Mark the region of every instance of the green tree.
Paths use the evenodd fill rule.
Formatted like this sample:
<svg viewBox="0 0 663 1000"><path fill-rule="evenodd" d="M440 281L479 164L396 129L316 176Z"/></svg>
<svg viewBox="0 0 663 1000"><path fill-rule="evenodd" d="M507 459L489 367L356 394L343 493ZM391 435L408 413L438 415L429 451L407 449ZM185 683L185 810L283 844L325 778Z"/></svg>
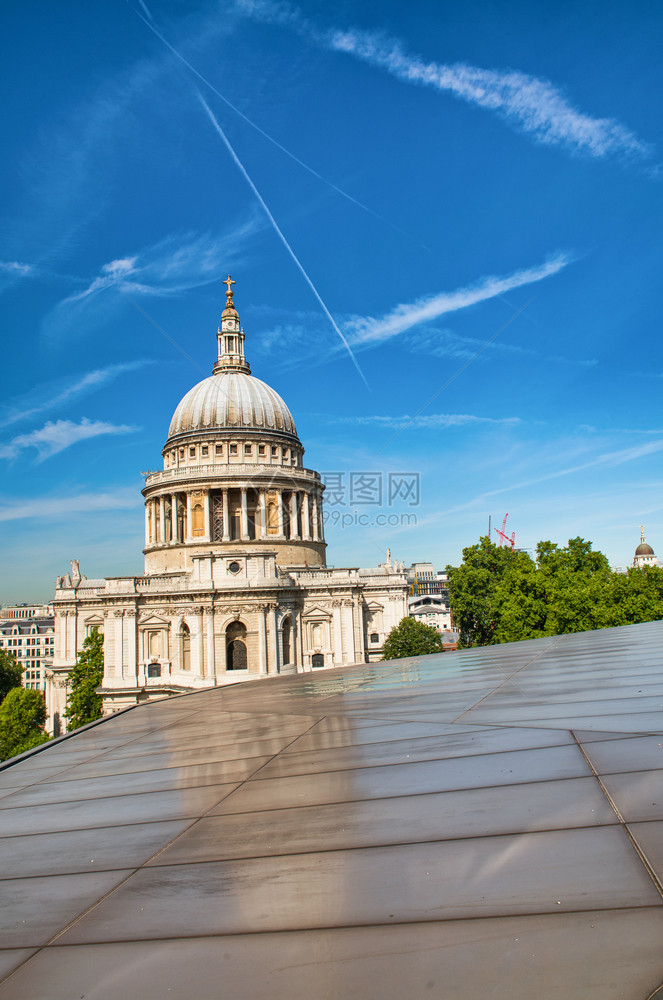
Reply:
<svg viewBox="0 0 663 1000"><path fill-rule="evenodd" d="M102 697L95 692L102 682L104 669L103 635L95 628L85 641L77 663L69 674L71 685L66 706L66 712L68 723L68 731L78 728L102 716Z"/></svg>
<svg viewBox="0 0 663 1000"><path fill-rule="evenodd" d="M512 641L663 619L663 570L657 567L629 570L627 574L612 574L605 554L593 550L591 542L576 536L563 548L550 541L541 541L536 547L536 563L529 556L492 545L487 538L481 538L479 544L463 550L464 563L458 568L448 568L450 597L453 616L461 631L461 644L467 646Z"/></svg>
<svg viewBox="0 0 663 1000"><path fill-rule="evenodd" d="M459 646L466 647L489 644L503 640L498 639L502 605L502 599L498 592L499 584L514 566L532 564L530 557L525 553L517 552L506 546L498 546L491 542L487 536L482 536L477 544L463 549L463 561L460 567L447 567L448 587L453 619L460 632Z"/></svg>
<svg viewBox="0 0 663 1000"><path fill-rule="evenodd" d="M43 731L46 715L46 708L41 692L34 690L26 690L19 686L9 691L0 706L0 759L5 760L48 741L49 737Z"/></svg>
<svg viewBox="0 0 663 1000"><path fill-rule="evenodd" d="M4 650L0 650L0 701L1 703L11 689L21 686L22 676L21 668L12 653Z"/></svg>
<svg viewBox="0 0 663 1000"><path fill-rule="evenodd" d="M382 652L382 660L388 660L439 652L443 649L442 637L436 629L410 617L404 617L399 624L391 629L384 642Z"/></svg>

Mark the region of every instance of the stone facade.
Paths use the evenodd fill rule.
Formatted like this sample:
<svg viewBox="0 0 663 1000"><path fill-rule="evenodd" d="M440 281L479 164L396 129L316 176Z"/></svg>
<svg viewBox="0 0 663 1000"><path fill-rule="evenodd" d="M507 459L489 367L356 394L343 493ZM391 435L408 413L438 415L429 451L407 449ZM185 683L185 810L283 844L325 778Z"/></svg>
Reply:
<svg viewBox="0 0 663 1000"><path fill-rule="evenodd" d="M163 453L164 470L147 475L145 485L145 575L87 581L74 560L71 573L58 579L55 597L55 655L46 697L50 719L63 717L68 675L87 635L95 628L104 633L105 672L102 689L105 713L155 697L288 672L301 672L378 659L385 636L406 614L406 575L390 559L374 569L327 569L325 558L322 486L319 474L303 466L304 450L287 406L274 390L251 375L244 353L244 338L228 278L227 302L218 331L218 354L212 376L193 387L176 408Z"/></svg>

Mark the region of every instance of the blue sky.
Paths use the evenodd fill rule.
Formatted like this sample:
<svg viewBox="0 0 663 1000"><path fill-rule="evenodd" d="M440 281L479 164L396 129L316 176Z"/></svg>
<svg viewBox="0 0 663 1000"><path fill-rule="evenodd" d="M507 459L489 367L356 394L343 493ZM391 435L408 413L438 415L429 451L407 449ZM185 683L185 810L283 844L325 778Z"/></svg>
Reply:
<svg viewBox="0 0 663 1000"><path fill-rule="evenodd" d="M660 245L663 228L662 8L655 4L416 3L409 9L392 2L283 3L259 0L214 3L105 0L54 5L42 1L5 10L5 31L11 42L2 64L5 113L0 260L4 387L0 409L0 540L3 568L0 601L47 599L73 557L89 577L142 572L142 471L159 468L170 416L185 391L212 371L225 274L231 272L253 373L275 387L293 412L309 466L340 480L327 514L328 562L335 565L376 565L389 545L399 561L431 560L441 568L507 514L518 545L532 550L539 539L590 538L616 566L629 564L644 521L648 540L663 557L663 361ZM421 494L389 498L389 485L417 474ZM363 494L357 472L373 476Z"/></svg>

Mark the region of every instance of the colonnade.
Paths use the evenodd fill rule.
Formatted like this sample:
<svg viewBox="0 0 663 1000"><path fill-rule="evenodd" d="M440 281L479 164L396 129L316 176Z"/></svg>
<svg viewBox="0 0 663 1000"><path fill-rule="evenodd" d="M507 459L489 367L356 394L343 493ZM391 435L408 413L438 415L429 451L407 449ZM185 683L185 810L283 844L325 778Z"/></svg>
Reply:
<svg viewBox="0 0 663 1000"><path fill-rule="evenodd" d="M210 491L194 490L164 494L148 499L145 506L145 544L205 543L238 541L242 542L260 539L324 542L321 494L319 490L271 488L259 490L246 485Z"/></svg>

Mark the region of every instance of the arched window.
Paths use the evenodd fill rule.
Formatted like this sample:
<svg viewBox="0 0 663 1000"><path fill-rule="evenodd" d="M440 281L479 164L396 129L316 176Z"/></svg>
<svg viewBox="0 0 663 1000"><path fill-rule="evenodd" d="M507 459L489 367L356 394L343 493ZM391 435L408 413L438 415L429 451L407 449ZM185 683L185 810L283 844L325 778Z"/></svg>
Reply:
<svg viewBox="0 0 663 1000"><path fill-rule="evenodd" d="M244 670L248 669L246 640L247 632L246 626L240 622L234 621L229 624L226 630L226 670Z"/></svg>
<svg viewBox="0 0 663 1000"><path fill-rule="evenodd" d="M289 664L294 657L292 655L292 627L290 618L286 618L283 623L282 628L282 664L285 665Z"/></svg>
<svg viewBox="0 0 663 1000"><path fill-rule="evenodd" d="M180 668L184 671L190 671L191 667L191 649L190 651L191 642L190 631L186 623L182 623L179 635L180 651Z"/></svg>
<svg viewBox="0 0 663 1000"><path fill-rule="evenodd" d="M204 535L204 511L202 503L195 503L192 509L192 536L197 537Z"/></svg>
<svg viewBox="0 0 663 1000"><path fill-rule="evenodd" d="M376 644L374 643L379 643L379 634L377 633L372 633L370 637L370 639L371 643Z"/></svg>
<svg viewBox="0 0 663 1000"><path fill-rule="evenodd" d="M278 498L276 493L271 493L267 495L266 511L267 529L267 534L278 534L279 525L278 508Z"/></svg>
<svg viewBox="0 0 663 1000"><path fill-rule="evenodd" d="M311 662L313 668L320 668L324 667L324 655L321 653L313 654Z"/></svg>

